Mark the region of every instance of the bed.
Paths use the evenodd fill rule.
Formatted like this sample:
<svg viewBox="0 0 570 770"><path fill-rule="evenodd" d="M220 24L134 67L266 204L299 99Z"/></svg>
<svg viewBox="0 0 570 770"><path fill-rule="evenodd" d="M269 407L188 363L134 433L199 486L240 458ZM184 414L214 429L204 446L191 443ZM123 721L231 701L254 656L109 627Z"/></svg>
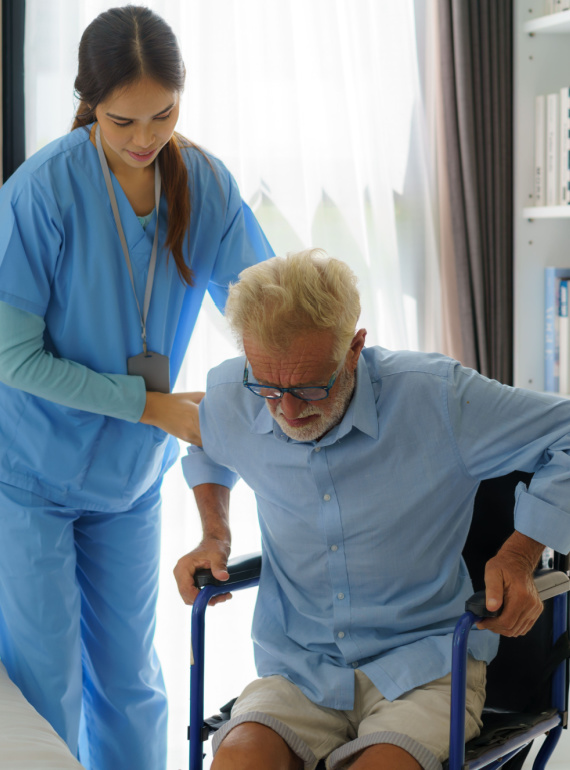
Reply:
<svg viewBox="0 0 570 770"><path fill-rule="evenodd" d="M72 755L67 746L48 723L31 705L24 697L18 688L9 678L5 668L0 660L0 770L81 770L82 766Z"/></svg>

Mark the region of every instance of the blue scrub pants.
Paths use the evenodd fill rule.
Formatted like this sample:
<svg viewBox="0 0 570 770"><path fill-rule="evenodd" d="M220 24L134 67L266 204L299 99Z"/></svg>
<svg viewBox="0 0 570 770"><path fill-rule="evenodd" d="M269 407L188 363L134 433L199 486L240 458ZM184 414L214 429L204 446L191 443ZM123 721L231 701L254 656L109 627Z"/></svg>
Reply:
<svg viewBox="0 0 570 770"><path fill-rule="evenodd" d="M155 485L131 510L114 513L75 511L54 504L26 491L0 483L0 656L10 676L33 706L48 720L70 748L88 770L163 770L166 765L167 703L161 669L153 646L160 549L160 484Z"/></svg>

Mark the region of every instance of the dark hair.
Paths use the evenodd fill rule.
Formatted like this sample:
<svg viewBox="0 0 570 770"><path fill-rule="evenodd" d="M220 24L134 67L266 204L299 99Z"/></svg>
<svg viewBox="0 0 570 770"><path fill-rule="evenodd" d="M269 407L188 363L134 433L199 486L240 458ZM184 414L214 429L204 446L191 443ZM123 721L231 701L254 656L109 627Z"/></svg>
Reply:
<svg viewBox="0 0 570 770"><path fill-rule="evenodd" d="M146 76L156 81L166 89L180 93L184 89L185 69L176 37L170 27L162 18L146 7L129 5L107 10L95 18L84 31L79 45L78 71L74 86L79 103L71 130L95 122L95 108L118 88L124 88ZM193 285L193 272L183 259L183 244L185 233L189 231L191 204L188 188L188 173L180 148L196 147L178 133L174 133L170 140L162 149L158 157L164 193L167 200L169 216L166 245L172 252L180 278L189 285Z"/></svg>

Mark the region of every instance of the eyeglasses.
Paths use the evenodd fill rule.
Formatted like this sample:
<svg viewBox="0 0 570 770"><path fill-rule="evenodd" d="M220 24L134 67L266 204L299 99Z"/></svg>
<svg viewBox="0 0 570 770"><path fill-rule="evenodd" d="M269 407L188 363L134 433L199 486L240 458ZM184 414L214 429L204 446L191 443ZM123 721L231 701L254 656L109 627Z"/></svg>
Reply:
<svg viewBox="0 0 570 770"><path fill-rule="evenodd" d="M345 363L344 357L338 367L332 375L326 386L314 386L282 388L275 386L248 382L248 362L246 358L244 369L243 380L243 386L256 395L271 400L278 400L282 398L285 393L289 393L296 398L306 401L317 401L325 399L329 396L329 393Z"/></svg>

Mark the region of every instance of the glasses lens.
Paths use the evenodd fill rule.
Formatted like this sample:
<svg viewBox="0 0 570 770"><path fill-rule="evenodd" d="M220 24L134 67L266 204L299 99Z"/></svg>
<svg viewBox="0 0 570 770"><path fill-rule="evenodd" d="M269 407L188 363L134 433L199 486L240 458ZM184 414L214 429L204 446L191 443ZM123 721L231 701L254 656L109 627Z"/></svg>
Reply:
<svg viewBox="0 0 570 770"><path fill-rule="evenodd" d="M308 401L314 401L326 399L328 395L327 389L320 387L307 387L303 388L293 388L290 392L296 397Z"/></svg>
<svg viewBox="0 0 570 770"><path fill-rule="evenodd" d="M278 399L282 397L281 391L274 389L256 384L252 384L248 383L247 386L250 391L256 395L260 396L264 398L273 399Z"/></svg>

